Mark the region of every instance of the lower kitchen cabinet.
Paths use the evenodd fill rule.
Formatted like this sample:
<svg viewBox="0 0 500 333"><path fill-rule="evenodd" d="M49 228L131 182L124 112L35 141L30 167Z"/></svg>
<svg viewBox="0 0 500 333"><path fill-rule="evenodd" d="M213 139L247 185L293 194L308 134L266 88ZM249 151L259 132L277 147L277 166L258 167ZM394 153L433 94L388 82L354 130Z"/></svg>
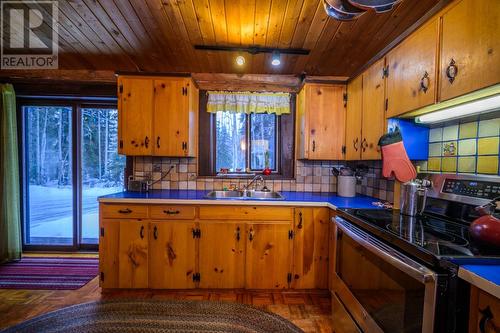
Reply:
<svg viewBox="0 0 500 333"><path fill-rule="evenodd" d="M196 287L193 277L195 273L196 255L196 231L196 224L191 221L150 221L149 250L149 288L158 289L186 289Z"/></svg>
<svg viewBox="0 0 500 333"><path fill-rule="evenodd" d="M119 270L118 285L119 288L148 288L148 221L142 220L122 220L114 223L119 223L119 234L118 272Z"/></svg>
<svg viewBox="0 0 500 333"><path fill-rule="evenodd" d="M313 288L328 289L329 237L330 212L328 208L296 208L294 222L293 260L292 279L292 287L298 289L309 289Z"/></svg>
<svg viewBox="0 0 500 333"><path fill-rule="evenodd" d="M199 255L199 264L200 282L199 286L202 288L245 288L245 224L233 221L217 220L218 221L200 222Z"/></svg>
<svg viewBox="0 0 500 333"><path fill-rule="evenodd" d="M119 221L105 219L101 220L99 242L99 259L100 281L102 288L117 288L119 279L119 235L120 237L119 229L120 225Z"/></svg>
<svg viewBox="0 0 500 333"><path fill-rule="evenodd" d="M277 222L267 222L247 224L246 261L246 288L253 289L284 289L289 287L291 256L292 258L292 247L291 226L290 222L286 221L281 223Z"/></svg>
<svg viewBox="0 0 500 333"><path fill-rule="evenodd" d="M500 332L500 299L474 286L471 286L470 310L469 325L469 333L495 333Z"/></svg>

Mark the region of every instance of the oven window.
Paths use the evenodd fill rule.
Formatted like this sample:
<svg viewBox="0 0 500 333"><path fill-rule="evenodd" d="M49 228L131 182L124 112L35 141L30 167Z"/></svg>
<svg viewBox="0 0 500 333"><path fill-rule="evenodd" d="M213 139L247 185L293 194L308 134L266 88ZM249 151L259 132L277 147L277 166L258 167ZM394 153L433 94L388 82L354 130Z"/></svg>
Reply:
<svg viewBox="0 0 500 333"><path fill-rule="evenodd" d="M388 333L395 332L403 332L407 333L422 332L422 324L424 304L425 286L421 283L373 254L361 246L344 233L339 240L337 252L337 274L346 285L353 295L383 331Z"/></svg>

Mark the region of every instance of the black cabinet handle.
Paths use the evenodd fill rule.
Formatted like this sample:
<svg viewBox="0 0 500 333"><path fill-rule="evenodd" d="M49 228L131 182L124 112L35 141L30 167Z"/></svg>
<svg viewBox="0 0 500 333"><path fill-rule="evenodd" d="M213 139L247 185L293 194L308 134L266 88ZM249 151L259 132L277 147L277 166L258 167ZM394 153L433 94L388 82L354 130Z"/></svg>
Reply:
<svg viewBox="0 0 500 333"><path fill-rule="evenodd" d="M366 139L367 138L363 138L363 141L361 143L361 147L363 152L365 152L366 148L368 145Z"/></svg>
<svg viewBox="0 0 500 333"><path fill-rule="evenodd" d="M486 333L486 325L493 319L493 315L489 306L487 306L484 310L480 310L480 312L482 315L482 316L479 323L479 328L481 333Z"/></svg>
<svg viewBox="0 0 500 333"><path fill-rule="evenodd" d="M149 144L149 139L147 135L145 138L145 139L144 143L146 148L148 148Z"/></svg>
<svg viewBox="0 0 500 333"><path fill-rule="evenodd" d="M429 75L427 71L426 70L423 76L420 81L420 90L422 90L425 94L428 90L430 85L430 80Z"/></svg>
<svg viewBox="0 0 500 333"><path fill-rule="evenodd" d="M176 215L180 213L180 211L178 210L174 211L164 210L163 212L168 215Z"/></svg>
<svg viewBox="0 0 500 333"><path fill-rule="evenodd" d="M160 136L158 136L156 142L157 148L160 148Z"/></svg>
<svg viewBox="0 0 500 333"><path fill-rule="evenodd" d="M302 212L300 212L299 215L299 222L297 226L298 229L302 229Z"/></svg>
<svg viewBox="0 0 500 333"><path fill-rule="evenodd" d="M237 227L236 232L236 240L239 241L240 241L240 227Z"/></svg>
<svg viewBox="0 0 500 333"><path fill-rule="evenodd" d="M316 148L316 143L314 139L312 142L312 151L315 152Z"/></svg>
<svg viewBox="0 0 500 333"><path fill-rule="evenodd" d="M358 146L359 140L357 137L354 141L353 139L353 146L356 152L358 151Z"/></svg>
<svg viewBox="0 0 500 333"><path fill-rule="evenodd" d="M140 233L140 238L143 239L144 237L144 226L141 226Z"/></svg>
<svg viewBox="0 0 500 333"><path fill-rule="evenodd" d="M133 211L128 208L124 209L120 209L118 212L121 214L128 214L133 213L131 212Z"/></svg>
<svg viewBox="0 0 500 333"><path fill-rule="evenodd" d="M153 232L153 236L156 241L158 238L158 231L157 226L155 226Z"/></svg>
<svg viewBox="0 0 500 333"><path fill-rule="evenodd" d="M455 60L452 58L447 68L446 69L446 75L450 83L453 83L458 73L458 67L456 64Z"/></svg>

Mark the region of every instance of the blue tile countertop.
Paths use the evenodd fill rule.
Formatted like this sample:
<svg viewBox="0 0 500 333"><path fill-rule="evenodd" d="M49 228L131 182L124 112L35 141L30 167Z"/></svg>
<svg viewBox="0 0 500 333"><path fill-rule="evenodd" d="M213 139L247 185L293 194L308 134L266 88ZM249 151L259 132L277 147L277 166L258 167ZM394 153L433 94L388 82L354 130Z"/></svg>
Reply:
<svg viewBox="0 0 500 333"><path fill-rule="evenodd" d="M466 264L460 265L459 272L459 277L494 296L500 299L500 261L497 261L497 263L481 264Z"/></svg>
<svg viewBox="0 0 500 333"><path fill-rule="evenodd" d="M252 205L265 205L288 206L304 205L307 206L326 206L333 209L340 208L379 208L372 204L381 200L371 197L359 195L351 198L341 197L333 193L305 192L295 192L281 191L280 193L284 196L284 200L270 200L248 199L243 200L233 199L206 199L205 196L209 191L193 190L154 190L149 192L130 192L126 191L99 197L98 200L103 203L116 203L120 202L127 203L165 203L188 204Z"/></svg>

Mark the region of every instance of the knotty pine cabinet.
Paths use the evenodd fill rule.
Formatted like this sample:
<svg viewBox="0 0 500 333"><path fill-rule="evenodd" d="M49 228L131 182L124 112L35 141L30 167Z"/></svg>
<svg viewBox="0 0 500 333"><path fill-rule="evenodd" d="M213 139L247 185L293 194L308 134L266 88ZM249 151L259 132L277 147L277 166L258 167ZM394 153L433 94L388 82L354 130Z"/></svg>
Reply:
<svg viewBox="0 0 500 333"><path fill-rule="evenodd" d="M438 61L439 31L439 17L435 17L413 33L400 44L390 51L386 56L386 73L387 117L389 118L432 104L436 102L437 84L436 70Z"/></svg>
<svg viewBox="0 0 500 333"><path fill-rule="evenodd" d="M180 77L157 77L119 76L118 81L118 106L119 128L119 153L126 155L167 156L176 157L195 156L196 149L198 98L198 91L190 78Z"/></svg>
<svg viewBox="0 0 500 333"><path fill-rule="evenodd" d="M196 240L193 236L193 232L196 228L196 224L192 221L174 220L165 221L155 220L149 223L149 262L150 266L149 281L149 288L156 289L187 289L195 287L195 280L193 276L196 272Z"/></svg>
<svg viewBox="0 0 500 333"><path fill-rule="evenodd" d="M141 288L164 289L216 288L280 289L291 288L307 289L312 288L326 289L328 284L329 208L321 208L242 206L214 206L139 204L111 204L101 203L100 208L100 241L99 246L100 268L100 283L103 288Z"/></svg>
<svg viewBox="0 0 500 333"><path fill-rule="evenodd" d="M297 96L296 141L296 155L298 159L321 160L339 160L344 158L345 122L346 113L344 100L347 86L343 85L322 84L314 83L306 83Z"/></svg>
<svg viewBox="0 0 500 333"><path fill-rule="evenodd" d="M500 18L500 2L496 0L462 0L450 5L442 16L442 37L440 55L440 100L446 100L500 82L500 39L498 35Z"/></svg>
<svg viewBox="0 0 500 333"><path fill-rule="evenodd" d="M469 333L496 333L500 331L500 299L474 286L471 286L470 299Z"/></svg>
<svg viewBox="0 0 500 333"><path fill-rule="evenodd" d="M347 86L346 140L345 160L375 160L381 158L380 149L378 145L378 140L386 131L385 104L384 57L371 66L363 73L349 82Z"/></svg>
<svg viewBox="0 0 500 333"><path fill-rule="evenodd" d="M329 242L330 210L327 208L318 208L302 207L295 209L294 226L293 257L292 280L292 287L298 289L309 289L313 288L328 289L329 255Z"/></svg>
<svg viewBox="0 0 500 333"><path fill-rule="evenodd" d="M200 222L201 237L199 239L199 270L201 278L200 285L201 288L245 288L245 262L246 250L245 223L240 221L215 220L213 221L204 221Z"/></svg>

